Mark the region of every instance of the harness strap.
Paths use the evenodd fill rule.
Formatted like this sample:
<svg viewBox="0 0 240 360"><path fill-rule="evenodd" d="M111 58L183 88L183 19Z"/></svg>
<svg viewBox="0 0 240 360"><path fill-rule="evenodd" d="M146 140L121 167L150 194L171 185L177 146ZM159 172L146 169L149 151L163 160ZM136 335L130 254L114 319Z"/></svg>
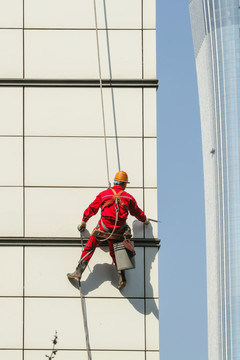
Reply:
<svg viewBox="0 0 240 360"><path fill-rule="evenodd" d="M112 198L106 202L102 207L102 210L107 206L113 203L114 201L114 199Z"/></svg>
<svg viewBox="0 0 240 360"><path fill-rule="evenodd" d="M128 212L129 210L127 206L121 199L121 194L122 194L124 190L122 190L118 193L116 193L116 192L112 187L111 189L113 193L113 195L111 199L109 200L104 204L103 203L102 210L107 206L113 203L117 200L122 207Z"/></svg>
<svg viewBox="0 0 240 360"><path fill-rule="evenodd" d="M106 232L110 233L113 231L107 227L104 223L102 219L101 220L101 224L104 229ZM116 234L123 230L126 226L126 221L120 228L113 232Z"/></svg>

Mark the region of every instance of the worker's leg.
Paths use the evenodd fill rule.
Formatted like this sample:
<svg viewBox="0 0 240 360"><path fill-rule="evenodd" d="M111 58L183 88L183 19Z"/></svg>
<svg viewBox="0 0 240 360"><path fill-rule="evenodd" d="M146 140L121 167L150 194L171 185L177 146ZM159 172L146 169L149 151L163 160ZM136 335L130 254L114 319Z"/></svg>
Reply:
<svg viewBox="0 0 240 360"><path fill-rule="evenodd" d="M79 262L81 262L83 260L87 262L88 263L93 255L94 252L96 248L100 243L101 242L97 240L96 237L95 237L91 235L88 240L81 255L81 258Z"/></svg>
<svg viewBox="0 0 240 360"><path fill-rule="evenodd" d="M126 279L124 270L118 270L118 274L119 278L118 288L119 290L123 289L126 285L127 284L127 280ZM114 242L113 240L108 240L109 250L109 252L116 267L117 267L115 255L114 248L113 246Z"/></svg>
<svg viewBox="0 0 240 360"><path fill-rule="evenodd" d="M112 258L113 262L115 265L115 267L116 265L117 267L116 262L115 254L113 246L114 242L113 240L108 240L109 249L109 253Z"/></svg>
<svg viewBox="0 0 240 360"><path fill-rule="evenodd" d="M73 273L69 273L67 274L68 278L73 279L80 281L82 274L87 266L87 265L91 258L95 250L96 246L100 243L94 236L90 236L90 237L86 244L82 253L81 258L79 261L79 263L76 269Z"/></svg>
<svg viewBox="0 0 240 360"><path fill-rule="evenodd" d="M125 271L123 270L118 270L119 281L118 285L118 289L120 290L124 288L126 286L127 282L125 275Z"/></svg>

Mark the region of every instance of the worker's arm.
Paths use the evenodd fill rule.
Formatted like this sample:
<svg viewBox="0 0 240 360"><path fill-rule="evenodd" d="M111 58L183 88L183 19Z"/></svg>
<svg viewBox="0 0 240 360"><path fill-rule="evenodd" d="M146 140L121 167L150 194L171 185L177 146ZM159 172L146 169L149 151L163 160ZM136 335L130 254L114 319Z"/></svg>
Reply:
<svg viewBox="0 0 240 360"><path fill-rule="evenodd" d="M145 214L138 206L136 200L132 197L130 201L130 205L129 210L130 214L134 216L140 221L145 223L146 225L149 224L149 221Z"/></svg>
<svg viewBox="0 0 240 360"><path fill-rule="evenodd" d="M97 213L102 202L102 199L99 193L96 198L89 206L84 212L83 216L82 221L86 223L91 217Z"/></svg>
<svg viewBox="0 0 240 360"><path fill-rule="evenodd" d="M84 212L81 224L79 225L78 225L77 229L81 232L83 232L86 228L86 224L89 219L90 218L97 213L102 202L102 197L101 199L100 193L96 198L89 206Z"/></svg>

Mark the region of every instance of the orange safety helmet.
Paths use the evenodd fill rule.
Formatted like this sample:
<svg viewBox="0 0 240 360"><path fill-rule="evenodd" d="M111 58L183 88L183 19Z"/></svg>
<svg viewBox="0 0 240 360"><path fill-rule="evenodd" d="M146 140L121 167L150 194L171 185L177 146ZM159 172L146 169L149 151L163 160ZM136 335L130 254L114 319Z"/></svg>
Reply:
<svg viewBox="0 0 240 360"><path fill-rule="evenodd" d="M118 171L120 172L117 172L115 176L114 181L118 181L122 182L129 183L128 181L128 177L127 173L123 171Z"/></svg>

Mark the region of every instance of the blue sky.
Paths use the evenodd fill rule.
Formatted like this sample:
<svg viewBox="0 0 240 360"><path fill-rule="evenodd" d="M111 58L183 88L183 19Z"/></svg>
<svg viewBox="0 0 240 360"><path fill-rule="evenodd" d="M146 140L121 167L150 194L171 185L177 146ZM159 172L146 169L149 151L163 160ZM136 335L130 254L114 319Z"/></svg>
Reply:
<svg viewBox="0 0 240 360"><path fill-rule="evenodd" d="M159 218L162 222L159 228L159 235L162 244L159 255L160 337L160 360L207 360L207 321L206 276L205 231L204 197L200 120L195 63L188 6L188 0L157 0L157 60L159 85L158 96L158 175L159 197Z"/></svg>

